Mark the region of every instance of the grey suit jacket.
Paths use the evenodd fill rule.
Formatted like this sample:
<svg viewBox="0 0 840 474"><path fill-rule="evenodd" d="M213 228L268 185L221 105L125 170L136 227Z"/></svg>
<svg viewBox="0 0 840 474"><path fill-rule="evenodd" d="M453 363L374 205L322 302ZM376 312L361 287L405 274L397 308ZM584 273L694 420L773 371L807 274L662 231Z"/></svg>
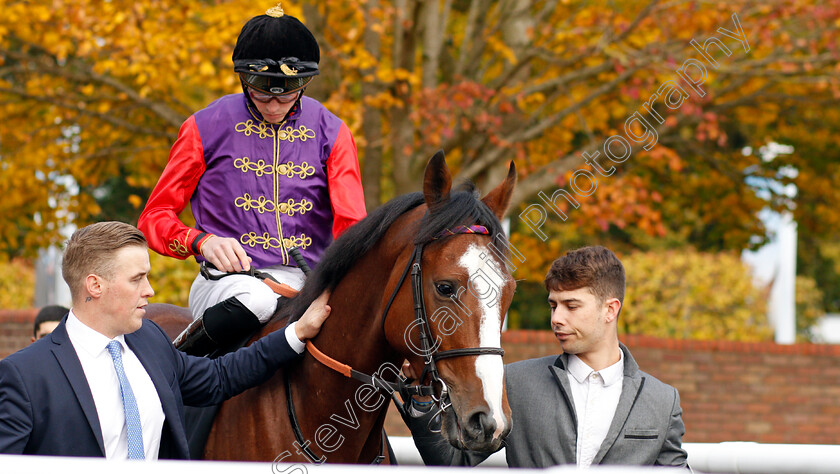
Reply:
<svg viewBox="0 0 840 474"><path fill-rule="evenodd" d="M576 463L577 421L567 370L568 354L516 362L505 367L506 390L512 413L512 428L505 442L507 462L510 467L543 467ZM687 454L681 447L681 439L685 431L678 393L676 389L641 371L627 348L620 344L625 359L622 391L611 425L604 441L594 459L592 464L607 464L687 466ZM455 449L437 433L429 431L428 424L433 415L429 415L409 421L409 425L417 447L426 464L441 465L477 465L490 454Z"/></svg>

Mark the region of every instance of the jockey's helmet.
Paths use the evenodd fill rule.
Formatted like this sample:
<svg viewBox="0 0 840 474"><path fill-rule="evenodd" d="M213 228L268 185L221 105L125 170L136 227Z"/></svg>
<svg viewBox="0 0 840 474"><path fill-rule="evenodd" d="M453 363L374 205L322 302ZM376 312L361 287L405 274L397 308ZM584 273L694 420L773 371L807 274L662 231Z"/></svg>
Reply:
<svg viewBox="0 0 840 474"><path fill-rule="evenodd" d="M242 27L233 52L234 71L239 73L243 87L250 87L263 94L282 95L303 89L319 71L320 51L317 41L309 30L296 18L285 14L279 4L260 15L252 18Z"/></svg>

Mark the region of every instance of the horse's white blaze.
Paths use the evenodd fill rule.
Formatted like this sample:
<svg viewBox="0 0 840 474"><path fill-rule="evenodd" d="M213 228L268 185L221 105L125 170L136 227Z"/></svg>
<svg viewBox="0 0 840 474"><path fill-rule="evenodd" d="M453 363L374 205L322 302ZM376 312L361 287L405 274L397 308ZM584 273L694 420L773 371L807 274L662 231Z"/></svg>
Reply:
<svg viewBox="0 0 840 474"><path fill-rule="evenodd" d="M480 314L474 314L470 317L480 317L479 346L484 347L493 347L500 348L500 330L502 318L501 307L501 292L506 282L501 269L497 261L488 250L472 243L457 263L468 272L472 292L479 302ZM493 437L499 437L506 427L502 406L503 380L503 361L499 355L481 355L476 358L476 373L482 384L483 394L497 427Z"/></svg>

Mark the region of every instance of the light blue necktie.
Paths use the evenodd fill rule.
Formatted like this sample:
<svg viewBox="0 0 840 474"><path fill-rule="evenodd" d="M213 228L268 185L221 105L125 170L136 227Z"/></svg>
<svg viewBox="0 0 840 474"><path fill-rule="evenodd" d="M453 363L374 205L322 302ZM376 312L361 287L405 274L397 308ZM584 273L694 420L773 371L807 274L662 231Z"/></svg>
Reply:
<svg viewBox="0 0 840 474"><path fill-rule="evenodd" d="M122 361L120 343L117 341L112 341L108 343L107 348L113 360L114 366L119 380L126 421L127 431L128 459L145 459L144 448L140 418L137 403L130 384L125 374Z"/></svg>

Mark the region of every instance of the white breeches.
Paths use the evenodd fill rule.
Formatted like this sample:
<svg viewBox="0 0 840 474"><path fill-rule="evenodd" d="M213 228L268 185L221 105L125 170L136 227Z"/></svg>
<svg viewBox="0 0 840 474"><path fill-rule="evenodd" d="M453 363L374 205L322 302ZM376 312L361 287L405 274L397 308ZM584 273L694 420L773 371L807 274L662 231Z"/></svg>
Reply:
<svg viewBox="0 0 840 474"><path fill-rule="evenodd" d="M232 275L216 280L208 280L199 274L195 279L191 287L189 298L189 306L194 319L200 317L209 308L231 297L235 297L264 323L270 319L276 308L279 295L275 293L260 279L246 275ZM284 283L298 290L302 287L305 279L303 272L298 267L278 266L264 268L259 270L271 274L279 283ZM213 275L223 274L215 270L209 270Z"/></svg>

